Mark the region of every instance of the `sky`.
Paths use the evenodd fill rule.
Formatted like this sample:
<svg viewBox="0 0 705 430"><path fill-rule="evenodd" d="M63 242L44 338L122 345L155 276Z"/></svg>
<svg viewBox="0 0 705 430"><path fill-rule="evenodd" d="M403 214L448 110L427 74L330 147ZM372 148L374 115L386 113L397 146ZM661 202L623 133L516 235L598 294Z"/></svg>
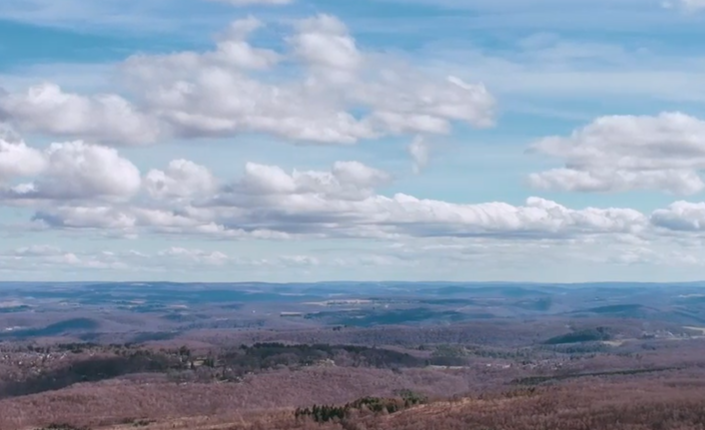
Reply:
<svg viewBox="0 0 705 430"><path fill-rule="evenodd" d="M705 1L699 0L137 0L1 0L0 5L0 279L7 281L122 281L283 282L408 280L567 282L620 281L684 281L705 279L705 62Z"/></svg>

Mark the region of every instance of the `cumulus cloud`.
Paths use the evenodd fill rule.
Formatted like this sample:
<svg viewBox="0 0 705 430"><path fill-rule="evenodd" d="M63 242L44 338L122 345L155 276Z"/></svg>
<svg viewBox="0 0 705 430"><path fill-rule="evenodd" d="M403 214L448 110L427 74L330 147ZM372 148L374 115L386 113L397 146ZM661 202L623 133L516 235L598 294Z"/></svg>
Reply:
<svg viewBox="0 0 705 430"><path fill-rule="evenodd" d="M215 50L204 54L200 58L205 64L209 64L217 66L232 67L243 69L258 70L265 70L270 68L277 64L282 58L279 54L272 50L255 48L247 42L247 38L254 32L263 26L262 22L251 16L247 18L232 22L225 31L218 36ZM191 59L199 60L192 56Z"/></svg>
<svg viewBox="0 0 705 430"><path fill-rule="evenodd" d="M45 133L53 136L84 139L111 143L130 144L151 143L156 139L160 131L158 122L140 111L128 101L117 95L110 94L88 97L75 94L66 93L57 85L48 82L32 87L24 94L0 94L0 114L24 131Z"/></svg>
<svg viewBox="0 0 705 430"><path fill-rule="evenodd" d="M24 141L8 141L0 138L0 186L4 182L14 178L33 176L43 171L46 167L46 161L41 151L27 146Z"/></svg>
<svg viewBox="0 0 705 430"><path fill-rule="evenodd" d="M388 172L354 161L337 161L327 170L287 170L278 166L247 163L241 177L233 179L217 178L205 167L183 159L174 160L163 170L152 169L141 179L139 173L113 149L77 143L55 144L42 153L47 165L33 183L36 196L23 199L28 208L36 208L30 227L100 237L176 236L187 241L190 236L223 240L282 240L359 239L388 240L389 249L382 251L378 246L365 258L350 259L339 255L321 256L293 255L242 259L221 251L175 246L152 254L150 267L208 267L225 269L229 267L364 267L415 268L418 261L427 261L434 254L442 266L470 264L480 257L497 262L542 261L548 265L554 258L587 260L591 264L666 264L667 257L656 251L656 243L670 248L667 255L690 261L695 254L687 248L705 236L705 203L681 201L648 214L629 208L573 208L534 196L518 205L501 202L463 203L424 199L402 193L381 193L394 179ZM49 246L28 246L0 256L0 266L21 260L28 264L104 269L144 267L139 254L86 256ZM408 244L401 248L392 248L394 242ZM62 183L54 189L47 182ZM356 242L368 246L371 242L362 240ZM686 249L673 249L674 243Z"/></svg>
<svg viewBox="0 0 705 430"><path fill-rule="evenodd" d="M77 142L53 143L43 153L32 149L31 156L35 165L31 173L38 175L34 181L22 184L3 190L2 197L9 199L93 200L98 199L128 199L140 190L141 182L139 170L128 160L121 157L116 149Z"/></svg>
<svg viewBox="0 0 705 430"><path fill-rule="evenodd" d="M391 178L387 172L374 168L368 166L362 163L355 161L339 162L334 163L331 174L342 184L349 184L359 188L375 188L380 185L386 184Z"/></svg>
<svg viewBox="0 0 705 430"><path fill-rule="evenodd" d="M32 218L35 228L75 231L90 231L102 236L134 237L142 232L153 234L186 236L191 235L222 239L244 239L285 240L293 237L289 234L259 226L246 229L236 226L216 222L216 218L211 212L191 207L151 208L134 205L95 205L70 205L46 206L36 211Z"/></svg>
<svg viewBox="0 0 705 430"><path fill-rule="evenodd" d="M341 77L354 77L354 73L362 66L364 59L356 44L355 40L350 34L345 24L333 16L325 15L320 15L313 18L305 19L298 24L298 33L288 39L294 50L294 54L310 67L326 73L337 74Z"/></svg>
<svg viewBox="0 0 705 430"><path fill-rule="evenodd" d="M394 184L390 173L356 161L337 161L327 170L289 170L273 165L246 163L242 176L234 179L217 178L205 167L184 159L175 159L163 169L152 169L143 177L135 166L113 148L77 142L55 143L42 150L31 148L17 138L2 142L0 156L5 174L15 168L9 180L28 175L31 181L18 185L6 184L1 196L9 203L16 202L34 210L31 227L114 236L133 237L145 234L186 236L190 235L231 240L251 239L274 240L342 238L363 238L397 240L430 240L487 241L497 246L502 243L588 243L619 241L631 247L647 247L649 241L664 237L705 233L705 203L681 201L648 214L627 208L570 208L553 201L531 196L521 206L502 202L464 203L419 198L405 193L384 194L381 190ZM645 150L639 151L606 144L600 139L614 135L620 127L608 127L610 133L576 133L570 138L587 144L578 147L562 138L545 139L539 146L543 151L573 160L588 154L586 167L606 158L596 147L613 156L613 162L620 166L661 169L664 164L692 169L698 166L699 142L695 133L688 133L690 146L680 137L675 150L692 156L681 160L666 150L674 129L670 125L649 128L646 141L616 139ZM173 247L162 254L207 264L224 264L232 262L217 254ZM49 247L28 247L16 251L14 258L40 256L71 260L70 255ZM693 125L690 117L664 115L669 119ZM20 164L6 160L17 160L17 152L28 159ZM649 158L643 155L656 153L665 156Z"/></svg>
<svg viewBox="0 0 705 430"><path fill-rule="evenodd" d="M46 228L98 234L178 235L181 240L194 235L207 238L237 240L313 240L351 238L395 241L404 240L412 250L420 243L454 243L456 247L442 252L447 261L470 263L471 259L512 252L530 259L545 256L549 249L573 249L571 258L586 259L579 253L588 250L610 249L609 255L613 257L643 248L652 249L654 242L685 231L671 224L665 227L658 223L658 214L649 216L628 208L593 208L573 209L539 198L530 198L522 206L497 202L473 204L457 204L398 195L392 197L376 196L359 200L341 200L320 195L291 194L265 199L220 202L211 206L189 207L169 210L151 211L137 205L94 208L67 206L46 209L34 218ZM350 265L383 264L399 267L419 261L428 261L429 256L441 251L425 251L415 256L390 250L395 255L378 255L366 262L356 260ZM172 257L195 263L212 265L239 264L207 252L195 253L171 250ZM568 258L558 252L555 257Z"/></svg>
<svg viewBox="0 0 705 430"><path fill-rule="evenodd" d="M53 143L43 151L29 147L22 140L0 141L0 172L9 180L27 176L30 181L16 185L6 184L0 195L6 203L17 203L36 210L32 219L35 227L47 229L81 230L127 237L143 234L196 235L217 238L282 240L300 238L444 238L493 240L520 239L526 241L556 240L567 241L601 236L630 237L639 242L660 232L700 231L705 222L705 210L700 203L678 202L648 215L628 208L591 208L573 209L546 199L531 196L522 206L499 202L477 203L457 203L420 198L404 193L382 194L380 190L392 184L394 178L390 173L356 161L337 161L327 170L289 170L273 165L246 162L243 175L235 179L217 179L207 167L182 159L172 160L164 170L152 169L142 177L138 168L114 148L77 142ZM628 117L631 126L624 126L622 117L611 118L573 134L570 138L548 138L538 143L535 149L564 158L571 167L564 169L567 178L584 165L588 167L609 162L631 172L652 176L653 187L663 186L664 178L659 175L665 167L695 170L700 165L701 149L697 120L678 114L666 114L655 118ZM651 126L637 133L644 121ZM624 175L624 187L633 186ZM414 154L423 161L424 153ZM678 153L691 156L679 158Z"/></svg>
<svg viewBox="0 0 705 430"><path fill-rule="evenodd" d="M291 34L285 37L284 49L280 51L253 46L249 39L252 33L263 27L263 23L252 17L235 21L216 38L214 49L203 52L188 51L162 55L134 55L121 64L120 71L125 94L132 94L130 99L117 95L84 95L67 93L55 84L37 85L24 94L0 94L0 114L21 129L55 136L79 138L113 144L149 143L169 138L231 137L246 133L266 133L289 141L326 144L346 144L393 135L450 133L457 122L477 127L488 127L494 124L495 99L482 84L468 83L456 77L437 76L395 55L362 49L343 22L331 15L318 15L295 23Z"/></svg>
<svg viewBox="0 0 705 430"><path fill-rule="evenodd" d="M679 112L668 112L653 116L608 116L598 118L591 123L567 136L548 137L537 142L532 146L531 151L561 160L565 167L532 174L529 178L531 184L537 188L587 192L611 192L635 190L656 190L679 194L693 194L705 189L705 185L699 173L705 166L705 121Z"/></svg>
<svg viewBox="0 0 705 430"><path fill-rule="evenodd" d="M153 209L129 206L94 205L85 206L73 205L63 205L38 211L33 217L34 221L40 222L51 228L73 229L114 230L125 232L132 232L139 227L153 226L155 231L166 232L199 227L198 220L189 217L169 210Z"/></svg>
<svg viewBox="0 0 705 430"><path fill-rule="evenodd" d="M216 179L206 167L183 159L171 161L165 171L153 169L145 176L144 185L148 193L155 197L162 198L179 198L205 196L212 194L216 190L217 184Z"/></svg>
<svg viewBox="0 0 705 430"><path fill-rule="evenodd" d="M330 172L294 170L292 173L288 173L278 166L264 165L253 163L247 163L245 167L245 175L239 182L228 188L227 192L221 195L221 201L226 201L228 197L240 198L243 194L250 195L257 199L266 198L270 196L304 195L329 197L343 199L358 199L371 195L375 187L387 182L392 178L387 173L355 161L335 162Z"/></svg>
<svg viewBox="0 0 705 430"><path fill-rule="evenodd" d="M219 186L206 196L206 190L214 184L204 169L182 160L172 163L172 174L160 174L158 180L146 179L144 187L158 200L165 195L182 197L191 196L191 200L163 201L153 207L146 207L136 201L130 204L91 206L58 206L46 208L36 214L34 219L49 228L84 229L110 229L131 232L146 230L157 233L194 234L236 238L263 238L267 239L345 237L389 238L400 237L520 238L530 240L546 238L565 238L605 234L640 235L649 225L648 217L631 209L606 209L590 208L575 210L544 199L530 197L522 207L498 202L474 204L463 204L417 198L406 194L382 195L376 189L389 183L391 175L358 162L337 162L327 171L286 171L280 167L248 163L242 178ZM193 178L208 178L205 182Z"/></svg>
<svg viewBox="0 0 705 430"><path fill-rule="evenodd" d="M705 202L694 203L683 201L677 201L665 208L654 211L651 217L651 221L655 226L674 231L693 232L705 231Z"/></svg>

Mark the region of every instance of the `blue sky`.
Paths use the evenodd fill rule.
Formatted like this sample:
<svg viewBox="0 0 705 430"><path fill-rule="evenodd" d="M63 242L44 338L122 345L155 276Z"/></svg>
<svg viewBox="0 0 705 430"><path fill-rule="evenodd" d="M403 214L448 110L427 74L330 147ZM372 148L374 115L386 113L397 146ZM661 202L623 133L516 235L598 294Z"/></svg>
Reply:
<svg viewBox="0 0 705 430"><path fill-rule="evenodd" d="M289 0L4 0L0 5L0 277L7 280L180 280L184 281L453 280L503 280L557 282L616 280L700 280L705 260L705 184L700 175L705 166L705 54L705 3L698 0L647 1L641 0L361 0L357 2Z"/></svg>

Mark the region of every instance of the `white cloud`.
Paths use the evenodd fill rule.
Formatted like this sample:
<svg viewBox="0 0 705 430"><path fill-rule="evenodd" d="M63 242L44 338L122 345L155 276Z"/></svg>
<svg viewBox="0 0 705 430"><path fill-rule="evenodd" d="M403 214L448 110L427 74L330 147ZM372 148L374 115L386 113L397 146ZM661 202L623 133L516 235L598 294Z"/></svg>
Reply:
<svg viewBox="0 0 705 430"><path fill-rule="evenodd" d="M200 210L190 206L158 209L127 205L93 205L87 206L66 205L40 207L32 218L33 226L42 229L56 229L72 231L91 231L99 236L132 238L142 232L154 234L186 236L191 235L222 239L244 239L281 240L290 239L293 235L261 227L254 227L246 229L231 225L216 223L214 215L208 211Z"/></svg>
<svg viewBox="0 0 705 430"><path fill-rule="evenodd" d="M46 229L60 229L126 237L145 234L192 235L214 238L279 240L285 239L358 238L390 239L411 238L538 242L545 240L568 242L599 237L633 241L637 243L664 235L705 230L705 210L702 203L677 202L669 207L646 214L627 208L592 208L572 209L552 201L531 196L522 206L496 202L466 204L419 198L404 193L382 194L378 190L391 184L392 174L356 161L336 161L328 171L306 170L287 171L277 166L247 163L242 178L229 181L216 178L207 168L184 159L173 160L164 170L152 169L142 179L138 169L114 149L80 142L55 143L43 151L33 149L20 142L4 142L4 146L29 153L39 167L30 169L31 182L5 188L4 195L7 202L21 202L24 207L36 209L32 225ZM548 138L535 145L542 152L564 158L572 166L591 166L609 162L626 169L655 169L646 173L660 172L664 165L686 169L697 169L700 144L694 128L673 127L673 123L699 126L698 120L678 114L665 114L659 117L626 117L615 117L601 120L568 138ZM663 151L667 156L648 158ZM26 254L41 252L27 248ZM651 126L642 131L643 122ZM607 144L603 140L618 136Z"/></svg>
<svg viewBox="0 0 705 430"><path fill-rule="evenodd" d="M341 73L344 77L349 73L351 78L364 61L363 54L359 51L354 39L343 22L332 16L326 15L320 15L313 18L305 19L298 24L298 33L288 39L294 50L294 54L300 58L308 66L321 69L331 73Z"/></svg>
<svg viewBox="0 0 705 430"><path fill-rule="evenodd" d="M252 46L247 42L247 38L254 32L264 26L262 22L250 16L244 19L232 22L226 30L217 37L216 50L202 55L201 59L204 63L216 66L221 66L255 70L265 70L274 66L281 60L281 56L274 51L267 49L259 49ZM182 58L178 55L173 57L174 59L189 58L189 53L184 53ZM192 53L189 59L199 61Z"/></svg>
<svg viewBox="0 0 705 430"><path fill-rule="evenodd" d="M649 226L648 218L639 212L628 209L604 209L590 208L575 210L544 199L530 198L523 207L502 203L462 204L420 199L404 194L396 194L390 197L378 194L375 190L392 179L387 173L356 162L339 162L334 164L329 172L295 170L289 174L279 167L248 163L243 178L213 191L211 195L193 194L191 186L173 188L187 191L172 193L181 197L191 196L191 200L155 201L150 208L137 201L120 205L48 207L37 213L35 220L50 228L118 230L133 233L144 230L156 233L205 235L214 237L279 239L284 238L366 237L371 238L416 237L450 237L540 240L544 238L565 238L607 234L641 235ZM149 189L153 186L148 179L145 186ZM151 193L159 199L160 193Z"/></svg>
<svg viewBox="0 0 705 430"><path fill-rule="evenodd" d="M128 199L140 190L141 182L139 170L128 160L119 156L116 149L77 142L54 143L42 153L31 153L42 162L36 161L42 168L31 172L38 175L34 181L15 186L3 192L5 198L18 200L35 199L69 200Z"/></svg>
<svg viewBox="0 0 705 430"><path fill-rule="evenodd" d="M216 190L217 184L216 180L209 170L204 166L199 165L187 160L180 159L170 162L166 170L164 171L153 169L147 174L144 181L144 185L148 193L155 197L162 198L177 198L207 196L211 194Z"/></svg>
<svg viewBox="0 0 705 430"><path fill-rule="evenodd" d="M263 24L251 17L236 21L217 37L215 50L203 52L188 51L165 55L134 55L119 67L126 94L134 96L129 100L119 95L87 96L67 93L55 84L43 84L32 88L25 94L6 94L0 97L0 113L21 129L56 136L68 136L114 144L149 143L169 138L230 137L245 133L267 133L290 141L329 144L349 144L385 136L424 133L434 134L451 132L455 123L466 123L476 127L488 127L494 124L495 100L483 85L466 83L455 77L436 76L398 55L361 49L343 22L330 15L318 15L294 24L293 34L285 37L287 49L280 52L253 46L246 38Z"/></svg>
<svg viewBox="0 0 705 430"><path fill-rule="evenodd" d="M118 153L90 144L140 144L216 136L237 144L241 134L262 133L298 143L347 144L399 135L395 142L406 142L416 173L429 163L431 144L464 126L489 127L494 121L494 98L479 82L484 82L505 101L503 110L584 120L586 127L538 142L534 149L556 163L529 178L540 189L594 192L653 190L692 195L703 190L703 123L696 118L676 113L637 117L575 113L571 109L591 111L605 104L578 102L604 100L616 111L628 111L632 103L642 112L654 100L702 102L702 61L691 48L671 52L669 42L630 39L608 44L591 40L588 32L599 27L637 34L647 24L668 30L674 26L697 36L702 16L669 13L636 0L571 2L568 19L557 12L560 0L479 2L442 0L435 5L455 12L432 18L353 17L366 37L358 38L340 19L323 14L295 22L273 15L273 29L245 14L214 37L212 47L193 51L133 56L120 65L113 87L86 75L109 76L106 70L49 65L22 67L22 75L2 80L12 92L0 94L0 117L21 130L87 142L55 144L56 153L29 147L19 139L3 136L0 142L0 185L4 204L17 205L1 215L5 224L36 211L34 227L64 230L57 240L108 235L168 242L178 237L180 247L146 254L159 264L188 267L219 260L224 267L246 263L233 255L237 248L269 255L252 258L251 264L298 263L322 269L333 258L317 240L331 238L329 246L360 250L359 257L338 262L355 268L368 263L411 269L417 261L451 262L461 267L480 261L523 266L528 262L585 258L601 264L663 263L680 256L671 248L705 239L703 202L678 202L654 212L630 210L628 201L620 208L571 206L535 197L524 200L479 202L471 198L446 202L408 184L394 184L392 174L352 161L331 163L330 168L296 169L247 162L243 150L231 162L245 165L241 178L216 177L206 167L181 159L146 167L142 174ZM188 20L174 20L169 2L143 2L125 9L121 1L36 0L31 12L18 0L5 0L0 7L3 15L73 29L78 16L88 26L138 27L163 34L181 27L180 38L188 38L222 16L213 16L214 8L194 9ZM468 27L497 30L513 29L530 36L520 41L498 40L486 49L456 37L459 22ZM87 253L29 246L6 258L55 258L58 265L92 261ZM369 34L424 34L406 53L393 37L378 51ZM571 27L586 38L571 42L553 34L530 34L534 31L557 31ZM246 246L227 243L257 239L297 239L288 244ZM289 3L283 0L219 0L233 5ZM375 253L387 243L381 238L405 244L396 251ZM483 179L474 174L459 178L472 190ZM295 255L275 258L267 247L293 250ZM5 225L2 234L27 232L14 225ZM63 83L37 85L33 75ZM677 5L693 10L701 5L683 0ZM181 243L194 239L189 235L199 235L197 248ZM95 264L114 262L108 255L99 255ZM209 238L218 240L213 251L203 244ZM379 165L400 167L394 160L382 159ZM118 254L116 260L133 262L138 258ZM140 163L165 154L151 151ZM326 150L310 162L334 156ZM91 86L114 95L88 93ZM311 257L300 240L317 250ZM359 149L379 148L372 141ZM611 14L592 13L609 7Z"/></svg>
<svg viewBox="0 0 705 430"><path fill-rule="evenodd" d="M59 137L65 137L109 143L134 144L153 142L159 134L159 123L140 112L129 102L120 96L110 94L87 97L66 93L56 84L44 83L31 88L24 94L0 94L0 114L23 131L44 133Z"/></svg>
<svg viewBox="0 0 705 430"><path fill-rule="evenodd" d="M668 208L655 210L651 216L651 221L655 226L674 231L693 232L700 232L705 231L705 202L695 203L683 201L673 202Z"/></svg>
<svg viewBox="0 0 705 430"><path fill-rule="evenodd" d="M370 167L358 162L335 162L330 172L308 171L299 171L295 170L290 174L279 167L249 163L245 167L245 175L239 183L229 189L230 195L221 196L221 201L225 201L229 197L240 198L241 193L265 198L270 195L284 196L289 195L308 195L349 199L363 198L372 194L373 188L387 182L392 178L385 172Z"/></svg>
<svg viewBox="0 0 705 430"><path fill-rule="evenodd" d="M292 267L331 271L373 266L392 276L404 267L404 272L440 276L448 270L479 266L504 278L501 266L509 264L529 270L560 264L583 264L591 267L649 265L674 267L685 264L696 267L705 263L698 255L705 232L705 203L679 202L647 214L630 208L573 208L533 196L519 206L503 202L459 203L420 198L400 193L385 195L378 191L392 179L388 173L357 162L337 162L327 171L297 170L287 171L279 167L248 163L242 177L231 182L214 178L206 168L185 160L176 160L158 175L142 182L144 192L126 200L83 201L79 203L30 201L28 207L37 207L33 226L63 231L78 237L149 237L153 240L174 234L182 243L152 254L120 254L91 256L47 246L26 246L0 257L0 266L23 260L23 264L113 270L165 271L176 266L181 270L205 267L221 270L246 267L249 273ZM196 237L224 244L235 241L296 239L297 253L278 256L255 247L257 255L233 255L222 250L189 247L180 244ZM348 242L339 251L317 251L312 255L301 251L298 244L330 239L332 244L348 238L365 239Z"/></svg>
<svg viewBox="0 0 705 430"><path fill-rule="evenodd" d="M350 161L340 162L334 162L332 169L332 175L342 184L349 184L361 188L374 188L378 186L389 182L391 178L389 174L378 169L367 166L362 163L355 161Z"/></svg>
<svg viewBox="0 0 705 430"><path fill-rule="evenodd" d="M42 153L38 150L27 146L24 141L8 141L0 138L0 185L4 182L17 177L24 177L33 176L44 170L46 166L46 162Z"/></svg>
<svg viewBox="0 0 705 430"><path fill-rule="evenodd" d="M519 238L565 237L586 234L623 233L639 233L644 227L646 221L643 215L636 211L628 209L604 209L590 208L579 210L570 209L551 201L538 198L529 198L524 206L515 206L504 203L458 204L432 200L421 200L408 195L398 194L391 198L377 196L360 204L361 211L379 222L381 226L391 226L391 231L413 236L429 236Z"/></svg>
<svg viewBox="0 0 705 430"><path fill-rule="evenodd" d="M33 219L54 228L76 229L117 230L130 233L140 226L155 226L158 231L167 232L173 229L179 229L194 228L198 226L198 221L183 215L178 214L168 210L150 209L138 207L99 205L84 206L70 205L61 205L61 206L40 210Z"/></svg>
<svg viewBox="0 0 705 430"><path fill-rule="evenodd" d="M611 192L635 190L655 190L681 194L693 194L705 189L705 185L699 173L705 166L705 122L691 116L676 112L660 114L656 116L611 116L601 117L566 137L556 136L540 140L532 146L532 151L561 160L566 167L546 171L530 175L530 183L537 188L590 192Z"/></svg>

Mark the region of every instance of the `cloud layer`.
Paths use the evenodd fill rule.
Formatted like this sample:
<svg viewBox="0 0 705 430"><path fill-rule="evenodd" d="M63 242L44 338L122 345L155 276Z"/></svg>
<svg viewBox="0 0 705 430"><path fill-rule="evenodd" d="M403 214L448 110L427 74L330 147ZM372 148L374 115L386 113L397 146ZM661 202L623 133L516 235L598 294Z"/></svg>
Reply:
<svg viewBox="0 0 705 430"><path fill-rule="evenodd" d="M79 142L55 143L42 151L28 147L23 141L1 141L0 165L14 166L18 157L24 157L23 169L2 169L7 181L1 194L3 204L37 208L33 220L43 228L55 229L112 231L117 234L189 234L220 238L252 238L275 239L298 238L477 238L529 240L582 238L598 235L623 235L644 238L661 230L680 231L699 231L705 212L699 203L679 202L648 215L626 208L592 208L572 209L544 198L530 197L520 206L500 202L461 203L419 198L403 193L382 194L378 190L393 184L394 175L356 161L337 161L327 171L305 170L286 170L278 166L247 162L240 178L218 178L206 167L184 159L173 160L163 169L157 168L142 172L113 148ZM595 150L594 145L620 153L618 144L602 145L601 140L592 138L597 132L591 127L587 132L577 133L570 139L551 138L538 143L543 151L569 158L590 155L583 166L592 167L591 160L605 161L609 157ZM646 155L642 158L610 158L614 164L631 168L661 168L662 164L675 165L676 160L660 157L657 164ZM662 139L654 137L644 154L658 153ZM669 115L648 121L682 120L690 125L690 118ZM589 147L576 149L574 141L587 142ZM13 185L13 179L28 177L29 181ZM671 128L665 128L665 135L670 136Z"/></svg>
<svg viewBox="0 0 705 430"><path fill-rule="evenodd" d="M164 276L178 269L180 278L187 273L266 278L277 273L282 280L364 274L375 277L545 279L553 270L579 281L615 267L639 270L703 266L702 241L705 239L705 122L694 115L704 97L694 89L703 81L697 45L676 43L671 27L652 40L644 30L644 23L663 29L678 25L678 34L697 34L703 15L662 9L631 0L612 3L579 1L569 7L572 20L553 11L560 2L414 1L418 16L395 17L394 20L353 12L347 4L327 5L360 31L326 13L306 17L293 0L179 0L161 5L144 2L125 12L120 0L107 0L86 6L75 0L39 1L29 12L19 0L0 5L0 16L59 27L56 37L71 32L78 16L111 28L145 28L144 48L99 65L30 64L27 68L9 68L0 90L0 270L5 275L59 271ZM696 0L670 3L684 12L703 8ZM222 26L223 12L241 17L220 29L207 28L216 20ZM194 15L175 24L174 15L193 9ZM611 115L600 109L608 105L612 112L638 112L640 115ZM251 11L266 11L266 22L247 14ZM479 130L494 127L501 106L502 120L498 130ZM607 17L590 11L611 9ZM598 39L589 32L604 27ZM179 35L166 44L163 35Z"/></svg>
<svg viewBox="0 0 705 430"><path fill-rule="evenodd" d="M0 141L0 164L4 182L0 187L0 205L22 209L27 218L3 226L2 234L36 235L54 232L85 239L139 239L133 247L95 252L71 251L52 245L22 246L0 255L0 271L18 267L64 271L71 268L124 274L135 273L163 276L169 266L185 271L199 267L219 268L224 274L239 268L256 277L276 273L285 281L294 268L306 276L331 275L356 267L376 267L395 278L400 272L443 277L442 268L456 271L465 266L481 265L484 270L505 265L537 264L546 267L559 263L605 266L654 265L661 267L686 264L695 267L705 262L697 256L705 235L705 203L681 201L647 213L624 207L569 207L541 197L529 197L520 205L503 202L457 202L422 198L396 191L396 176L386 171L357 161L337 161L326 170L287 169L274 165L245 162L241 176L217 177L207 167L185 159L176 159L160 167L139 169L115 148L76 141L54 143L43 149L32 148L19 138ZM582 142L588 133L575 133L571 139L551 138L540 142L542 150L568 158L582 152L571 147L573 140ZM255 257L232 252L236 243L277 242L290 251L268 252ZM335 252L305 251L299 243L340 243L346 244ZM139 243L162 243L174 240L180 243L149 252L139 250ZM627 164L642 167L648 157ZM434 271L422 271L433 261ZM589 149L599 159L604 156ZM592 145L600 140L586 139Z"/></svg>
<svg viewBox="0 0 705 430"><path fill-rule="evenodd" d="M163 55L134 55L119 66L125 95L111 94L87 95L68 93L54 83L39 84L22 93L0 93L0 115L22 131L115 145L149 144L174 138L231 137L246 133L264 133L295 142L327 144L344 144L396 135L449 133L456 122L478 127L488 127L494 124L495 100L483 85L467 83L454 76L437 76L393 55L360 48L345 24L336 17L323 14L297 22L283 42L286 47L280 51L252 45L248 39L265 25L253 17L235 21L217 37L215 47L205 52L186 51Z"/></svg>

